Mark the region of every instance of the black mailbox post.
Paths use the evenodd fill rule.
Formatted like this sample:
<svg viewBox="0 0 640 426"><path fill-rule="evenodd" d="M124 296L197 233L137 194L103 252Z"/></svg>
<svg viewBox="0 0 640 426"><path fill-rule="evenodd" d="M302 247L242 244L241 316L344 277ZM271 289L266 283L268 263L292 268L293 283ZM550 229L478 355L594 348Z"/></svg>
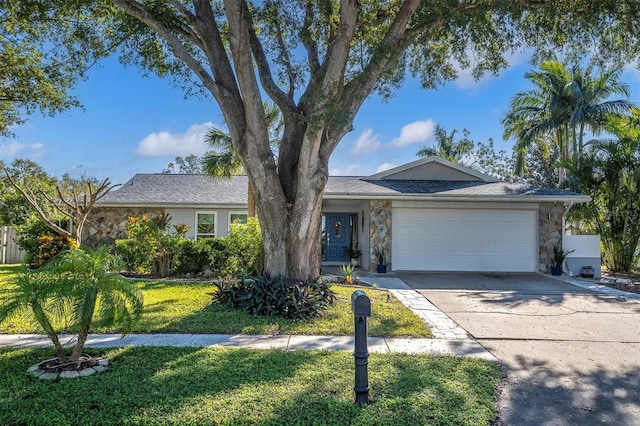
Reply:
<svg viewBox="0 0 640 426"><path fill-rule="evenodd" d="M365 405L369 403L368 366L367 327L367 317L371 317L371 304L370 300L362 290L356 290L351 297L351 307L354 315L355 333L355 348L354 352L355 364L355 403L359 405Z"/></svg>

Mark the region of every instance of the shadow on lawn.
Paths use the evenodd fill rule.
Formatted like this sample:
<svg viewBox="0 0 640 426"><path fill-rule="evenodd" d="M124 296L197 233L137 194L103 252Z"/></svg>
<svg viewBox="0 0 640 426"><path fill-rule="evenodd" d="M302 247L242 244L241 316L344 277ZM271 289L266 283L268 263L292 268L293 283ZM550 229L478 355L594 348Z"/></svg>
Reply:
<svg viewBox="0 0 640 426"><path fill-rule="evenodd" d="M316 356L312 353L286 356L286 364L282 362L282 353L275 351L227 350L204 350L196 348L146 348L129 347L106 351L88 350L93 354L106 352L111 364L110 371L89 377L51 382L36 379L26 373L27 367L52 355L53 351L36 349L14 350L0 349L0 424L73 424L78 423L101 424L127 424L131 422L163 422L166 416L183 407L196 414L205 408L194 404L195 399L213 397L217 398L232 397L235 391L263 383L286 381L303 364L314 364ZM214 415L208 422L216 419Z"/></svg>
<svg viewBox="0 0 640 426"><path fill-rule="evenodd" d="M494 366L474 360L440 357L413 357L406 355L372 356L370 380L372 404L364 409L353 405L353 357L350 353L309 351L284 352L269 350L174 348L128 348L94 352L106 353L112 364L110 372L80 379L45 382L26 375L25 368L52 352L43 350L0 350L0 424L147 424L374 424L486 424L493 416L493 381L496 375Z"/></svg>

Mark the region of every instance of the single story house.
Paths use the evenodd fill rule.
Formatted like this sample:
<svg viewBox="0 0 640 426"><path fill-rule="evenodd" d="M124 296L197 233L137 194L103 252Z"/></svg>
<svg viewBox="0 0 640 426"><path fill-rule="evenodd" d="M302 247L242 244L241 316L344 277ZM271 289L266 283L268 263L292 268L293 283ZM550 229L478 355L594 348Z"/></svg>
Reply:
<svg viewBox="0 0 640 426"><path fill-rule="evenodd" d="M344 249L357 243L362 255L360 262L363 268L376 269L375 247L384 249L390 270L530 272L547 271L554 245L563 237L563 216L568 206L588 201L589 197L582 194L502 182L464 166L436 157L428 157L369 176L331 176L326 186L323 203L324 253L323 264L343 264L350 261ZM236 176L229 180L216 180L206 175L172 174L137 174L121 187L111 192L97 203L86 227L85 239L89 242L109 241L127 236L124 229L128 217L158 212L169 213L174 224L183 223L191 227L186 237L194 238L227 235L230 222L246 219L247 199L247 176Z"/></svg>

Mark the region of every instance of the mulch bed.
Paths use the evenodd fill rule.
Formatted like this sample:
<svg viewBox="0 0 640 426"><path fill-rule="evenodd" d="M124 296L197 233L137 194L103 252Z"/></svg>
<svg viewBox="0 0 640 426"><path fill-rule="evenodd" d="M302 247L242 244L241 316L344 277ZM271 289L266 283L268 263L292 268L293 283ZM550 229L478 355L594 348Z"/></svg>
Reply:
<svg viewBox="0 0 640 426"><path fill-rule="evenodd" d="M99 364L99 362L102 358L91 356L83 353L78 361L72 362L68 362L61 364L57 358L47 360L40 363L39 368L47 372L59 373L65 371L79 371L90 367L94 367Z"/></svg>
<svg viewBox="0 0 640 426"><path fill-rule="evenodd" d="M608 287L631 293L640 294L640 274L620 274L608 273L605 271L603 271L601 280L600 280L599 284L604 285Z"/></svg>

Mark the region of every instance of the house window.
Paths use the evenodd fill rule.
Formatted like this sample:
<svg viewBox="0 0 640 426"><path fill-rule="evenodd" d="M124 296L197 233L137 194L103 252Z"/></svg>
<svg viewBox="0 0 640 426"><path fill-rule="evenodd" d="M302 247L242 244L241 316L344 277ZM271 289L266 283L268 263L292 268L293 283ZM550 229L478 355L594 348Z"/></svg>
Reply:
<svg viewBox="0 0 640 426"><path fill-rule="evenodd" d="M216 236L215 232L216 214L215 212L196 212L196 239L201 238L214 237Z"/></svg>
<svg viewBox="0 0 640 426"><path fill-rule="evenodd" d="M244 211L233 211L229 212L229 231L230 229L231 224L238 222L246 225L248 216L246 212Z"/></svg>

